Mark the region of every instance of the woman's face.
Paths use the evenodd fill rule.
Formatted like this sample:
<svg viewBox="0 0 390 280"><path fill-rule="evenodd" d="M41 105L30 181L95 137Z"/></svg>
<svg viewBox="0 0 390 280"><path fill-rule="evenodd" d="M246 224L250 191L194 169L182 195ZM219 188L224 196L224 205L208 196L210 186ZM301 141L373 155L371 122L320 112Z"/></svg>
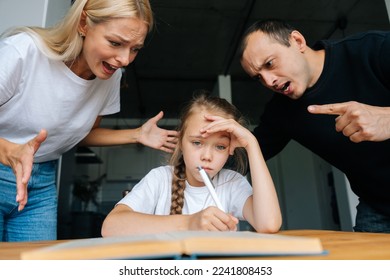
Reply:
<svg viewBox="0 0 390 280"><path fill-rule="evenodd" d="M119 18L91 26L80 27L84 32L85 36L84 41L83 48L78 61L71 68L77 75L85 79L90 79L97 77L104 80L110 78L118 68L124 67L133 62L138 52L143 46L148 30L147 24L143 21L137 18Z"/></svg>

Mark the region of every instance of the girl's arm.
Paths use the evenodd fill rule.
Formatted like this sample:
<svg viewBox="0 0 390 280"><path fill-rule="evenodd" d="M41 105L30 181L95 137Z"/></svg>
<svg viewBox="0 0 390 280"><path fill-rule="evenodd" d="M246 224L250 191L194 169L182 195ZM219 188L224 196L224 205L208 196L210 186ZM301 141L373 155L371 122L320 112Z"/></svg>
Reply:
<svg viewBox="0 0 390 280"><path fill-rule="evenodd" d="M161 112L154 117L150 119L139 128L131 129L119 129L119 130L103 128L99 127L101 119L101 117L97 118L93 127L89 134L80 142L80 145L89 146L107 146L128 144L135 143L140 143L146 146L166 152L173 152L177 141L177 131L173 130L168 130L162 129L157 126L157 122L163 117L163 112Z"/></svg>
<svg viewBox="0 0 390 280"><path fill-rule="evenodd" d="M276 191L273 181L260 149L259 145L256 138L250 131L231 119L226 119L215 116L206 116L206 118L212 122L200 131L204 137L219 131L228 131L231 135L230 154L233 154L235 148L242 147L246 149L248 157L251 173L251 178L253 190L253 195L247 199L243 209L243 217L259 232L271 233L276 232L281 228L282 218Z"/></svg>
<svg viewBox="0 0 390 280"><path fill-rule="evenodd" d="M244 206L243 213L245 218L258 232L273 233L279 231L282 223L282 218L276 191L273 181L263 157L256 138L250 132L249 138L254 137L250 139L246 148L251 172L250 172L253 191L253 195L248 198Z"/></svg>
<svg viewBox="0 0 390 280"><path fill-rule="evenodd" d="M125 235L138 234L159 233L171 231L193 230L224 231L229 231L236 230L236 226L238 222L236 218L229 215L214 207L209 207L197 213L190 215L157 215L140 213L123 204L119 204L110 212L104 221L101 232L103 237Z"/></svg>

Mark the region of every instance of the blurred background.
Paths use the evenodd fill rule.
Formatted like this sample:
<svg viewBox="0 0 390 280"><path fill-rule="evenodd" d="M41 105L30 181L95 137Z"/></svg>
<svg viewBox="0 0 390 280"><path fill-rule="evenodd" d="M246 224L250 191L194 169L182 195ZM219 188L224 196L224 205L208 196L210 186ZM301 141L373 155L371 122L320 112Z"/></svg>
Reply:
<svg viewBox="0 0 390 280"><path fill-rule="evenodd" d="M102 124L107 127L118 128L137 127L162 110L166 117L159 123L161 127L172 128L176 127L178 114L183 103L190 99L195 90L204 89L227 99L237 106L254 126L272 94L246 75L240 65L236 53L241 35L248 26L258 19L279 18L287 21L301 31L310 45L321 39L340 39L348 35L369 30L389 30L389 0L211 0L150 0L155 17L155 28L148 37L144 48L133 63L124 69L121 85L121 112L106 118ZM59 218L58 235L60 239L99 236L101 222L125 191L129 191L152 168L165 163L166 154L138 145L116 147L72 149L59 160L58 181L59 206L58 211ZM356 198L349 188L348 182L342 173L295 142L291 142L281 154L267 162L276 185L283 213L283 229L300 229L304 228L319 229L352 230L355 212ZM0 0L0 32L11 26L20 25L50 26L63 16L71 5L71 0ZM242 223L241 230L251 229L247 224Z"/></svg>

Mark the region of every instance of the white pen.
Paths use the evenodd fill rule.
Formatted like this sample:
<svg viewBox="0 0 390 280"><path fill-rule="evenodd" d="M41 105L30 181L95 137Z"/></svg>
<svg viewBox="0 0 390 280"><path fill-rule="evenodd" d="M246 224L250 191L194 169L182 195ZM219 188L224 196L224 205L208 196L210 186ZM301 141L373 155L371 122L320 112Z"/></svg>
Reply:
<svg viewBox="0 0 390 280"><path fill-rule="evenodd" d="M214 185L206 172L201 166L199 166L197 167L202 178L212 197L218 208L224 212L226 212L225 211L215 191Z"/></svg>

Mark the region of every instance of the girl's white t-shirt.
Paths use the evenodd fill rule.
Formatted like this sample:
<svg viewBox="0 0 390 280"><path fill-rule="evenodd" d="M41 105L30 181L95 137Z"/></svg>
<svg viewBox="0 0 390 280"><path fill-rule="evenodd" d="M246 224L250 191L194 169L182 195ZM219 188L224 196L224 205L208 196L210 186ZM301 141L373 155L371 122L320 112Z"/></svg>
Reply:
<svg viewBox="0 0 390 280"><path fill-rule="evenodd" d="M107 80L96 79L92 80L84 80L71 71L63 62L49 59L39 50L32 37L24 32L19 34L0 40L0 137L19 144L25 143L37 135L41 129L47 129L48 137L42 144L35 155L34 162L42 162L57 159L65 152L72 148L89 133L98 116L116 113L120 110L120 87L121 71L117 70L112 77Z"/></svg>
<svg viewBox="0 0 390 280"><path fill-rule="evenodd" d="M162 166L151 170L123 199L121 199L117 204L124 204L130 207L135 211L148 214L163 215L169 215L171 203L172 177L172 166ZM252 194L252 187L244 176L234 171L226 169L222 169L212 180L218 197L227 213L231 214L239 219L244 220L242 212L245 203ZM192 214L200 211L210 206L216 206L206 186L200 187L196 187L189 185L187 181L184 193L184 204L182 214Z"/></svg>

